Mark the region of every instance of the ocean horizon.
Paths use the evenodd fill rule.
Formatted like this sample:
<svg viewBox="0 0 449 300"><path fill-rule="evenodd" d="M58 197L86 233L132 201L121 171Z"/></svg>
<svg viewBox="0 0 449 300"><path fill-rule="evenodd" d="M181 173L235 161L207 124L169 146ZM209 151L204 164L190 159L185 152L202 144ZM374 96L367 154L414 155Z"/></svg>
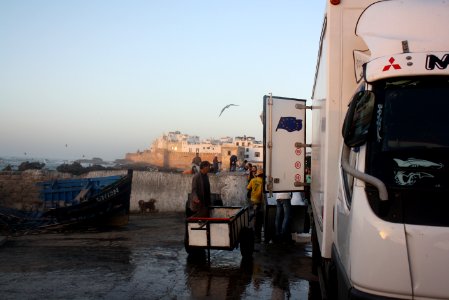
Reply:
<svg viewBox="0 0 449 300"><path fill-rule="evenodd" d="M25 162L36 162L46 164L42 169L51 170L56 170L57 167L64 164L71 164L76 161L82 161L81 164L84 167L88 167L94 164L93 159L71 159L49 158L34 157L14 156L0 156L0 171L1 171L10 164L13 170L18 170L19 165ZM101 164L96 162L95 163L106 167L110 166L114 166L115 164L114 162L102 160Z"/></svg>

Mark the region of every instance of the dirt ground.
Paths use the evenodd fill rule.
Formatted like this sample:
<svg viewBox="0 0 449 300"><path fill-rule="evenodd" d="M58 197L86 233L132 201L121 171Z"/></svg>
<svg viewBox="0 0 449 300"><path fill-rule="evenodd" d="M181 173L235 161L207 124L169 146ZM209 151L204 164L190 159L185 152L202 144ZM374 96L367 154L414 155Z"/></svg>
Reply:
<svg viewBox="0 0 449 300"><path fill-rule="evenodd" d="M206 256L200 257L188 256L184 249L184 216L179 213L154 213L142 215L131 215L129 225L119 229L100 229L78 232L54 233L8 238L0 250L0 287L2 299L208 299L320 299L317 278L311 274L311 245L309 239L299 240L293 245L257 244L251 261L242 260L239 249L230 250L210 250L211 258L209 263Z"/></svg>

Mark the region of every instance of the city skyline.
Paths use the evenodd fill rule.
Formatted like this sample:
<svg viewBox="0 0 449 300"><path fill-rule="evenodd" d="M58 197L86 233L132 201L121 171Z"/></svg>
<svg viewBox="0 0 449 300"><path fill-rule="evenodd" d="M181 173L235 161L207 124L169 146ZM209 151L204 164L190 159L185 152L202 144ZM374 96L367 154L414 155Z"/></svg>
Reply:
<svg viewBox="0 0 449 300"><path fill-rule="evenodd" d="M225 139L231 139L227 141L221 143L234 143L237 139L246 138L250 138L254 139L255 144L260 145L259 143L262 143L262 140L258 140L254 137L248 136L244 134L233 137L227 136L217 138L213 137L210 137L202 139L200 136L195 136L175 130L176 131L170 131L166 133L162 133L153 140L148 143L149 147L142 149L137 149L136 151L132 152L123 153L123 155L114 159L104 159L103 157L99 156L88 157L84 155L81 157L70 159L74 161L77 160L94 160L99 158L105 161L111 161L125 159L126 155L129 154L147 151L151 150L152 146L159 139L172 133L178 133L182 135L187 135L193 137L198 137L199 144L206 144L213 141L222 141ZM17 158L21 160L28 160L26 159L35 160L53 159L58 160L66 160L68 159L57 157L37 156L33 156L32 153L22 153L24 154L12 155L7 155L1 156L0 154L0 159L5 158ZM194 145L197 143L191 143Z"/></svg>

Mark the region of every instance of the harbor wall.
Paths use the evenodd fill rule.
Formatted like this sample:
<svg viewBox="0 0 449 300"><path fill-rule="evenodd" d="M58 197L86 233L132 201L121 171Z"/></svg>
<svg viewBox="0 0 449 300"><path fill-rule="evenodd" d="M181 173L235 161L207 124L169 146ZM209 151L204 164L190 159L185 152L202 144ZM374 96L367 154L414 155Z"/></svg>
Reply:
<svg viewBox="0 0 449 300"><path fill-rule="evenodd" d="M132 189L130 203L130 208L131 212L139 212L138 201L141 200L147 201L151 199L155 199L156 210L162 212L183 212L185 209L185 203L191 188L192 175L187 174L145 171L133 171ZM38 182L59 179L91 177L100 177L126 174L127 170L120 170L94 171L82 176L73 176L69 174L55 171L35 170L20 171L4 171L0 172L0 205L20 209L30 210L38 208L41 203L38 197L39 191ZM246 187L247 179L243 173L229 173L209 174L211 186L211 192L220 194L224 205L229 206L244 206L246 203Z"/></svg>
<svg viewBox="0 0 449 300"><path fill-rule="evenodd" d="M65 173L60 173L55 171L39 170L28 170L24 171L0 171L0 206L1 206L24 210L35 210L43 204L39 199L39 188L36 184L39 182L51 180L72 178L75 176Z"/></svg>
<svg viewBox="0 0 449 300"><path fill-rule="evenodd" d="M164 149L153 149L151 150L146 150L142 152L132 153L127 153L125 159L134 163L144 163L163 168L175 168L183 170L191 169L192 164L192 159L197 155L193 152L187 152L171 151ZM221 146L221 153L210 153L202 152L198 154L202 160L208 160L211 164L215 156L217 156L218 161L221 162L221 170L228 171L230 170L230 159L231 155L236 155L238 159L239 164L243 162L246 159L245 154L245 147L239 146ZM261 166L261 161L257 162L253 162L251 163Z"/></svg>
<svg viewBox="0 0 449 300"><path fill-rule="evenodd" d="M176 168L186 170L191 168L193 158L195 157L195 152L178 152L170 151L162 149L154 149L156 150L149 151L149 150L141 152L135 153L126 153L126 160L136 163L145 163L159 167L164 168ZM207 153L200 153L201 160L208 160L211 164L216 154L218 157L219 161L221 161L221 154Z"/></svg>

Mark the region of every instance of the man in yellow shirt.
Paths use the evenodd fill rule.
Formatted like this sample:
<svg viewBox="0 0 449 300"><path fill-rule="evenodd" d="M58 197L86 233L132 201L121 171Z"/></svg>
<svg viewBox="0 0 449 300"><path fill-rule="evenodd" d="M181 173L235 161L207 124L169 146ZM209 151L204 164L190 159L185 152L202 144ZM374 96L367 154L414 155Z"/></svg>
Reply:
<svg viewBox="0 0 449 300"><path fill-rule="evenodd" d="M255 237L255 241L261 243L261 232L263 220L262 200L263 184L263 172L260 168L256 173L256 177L250 180L247 186L247 190L251 191L251 195L250 199L252 208L254 215L254 223Z"/></svg>

